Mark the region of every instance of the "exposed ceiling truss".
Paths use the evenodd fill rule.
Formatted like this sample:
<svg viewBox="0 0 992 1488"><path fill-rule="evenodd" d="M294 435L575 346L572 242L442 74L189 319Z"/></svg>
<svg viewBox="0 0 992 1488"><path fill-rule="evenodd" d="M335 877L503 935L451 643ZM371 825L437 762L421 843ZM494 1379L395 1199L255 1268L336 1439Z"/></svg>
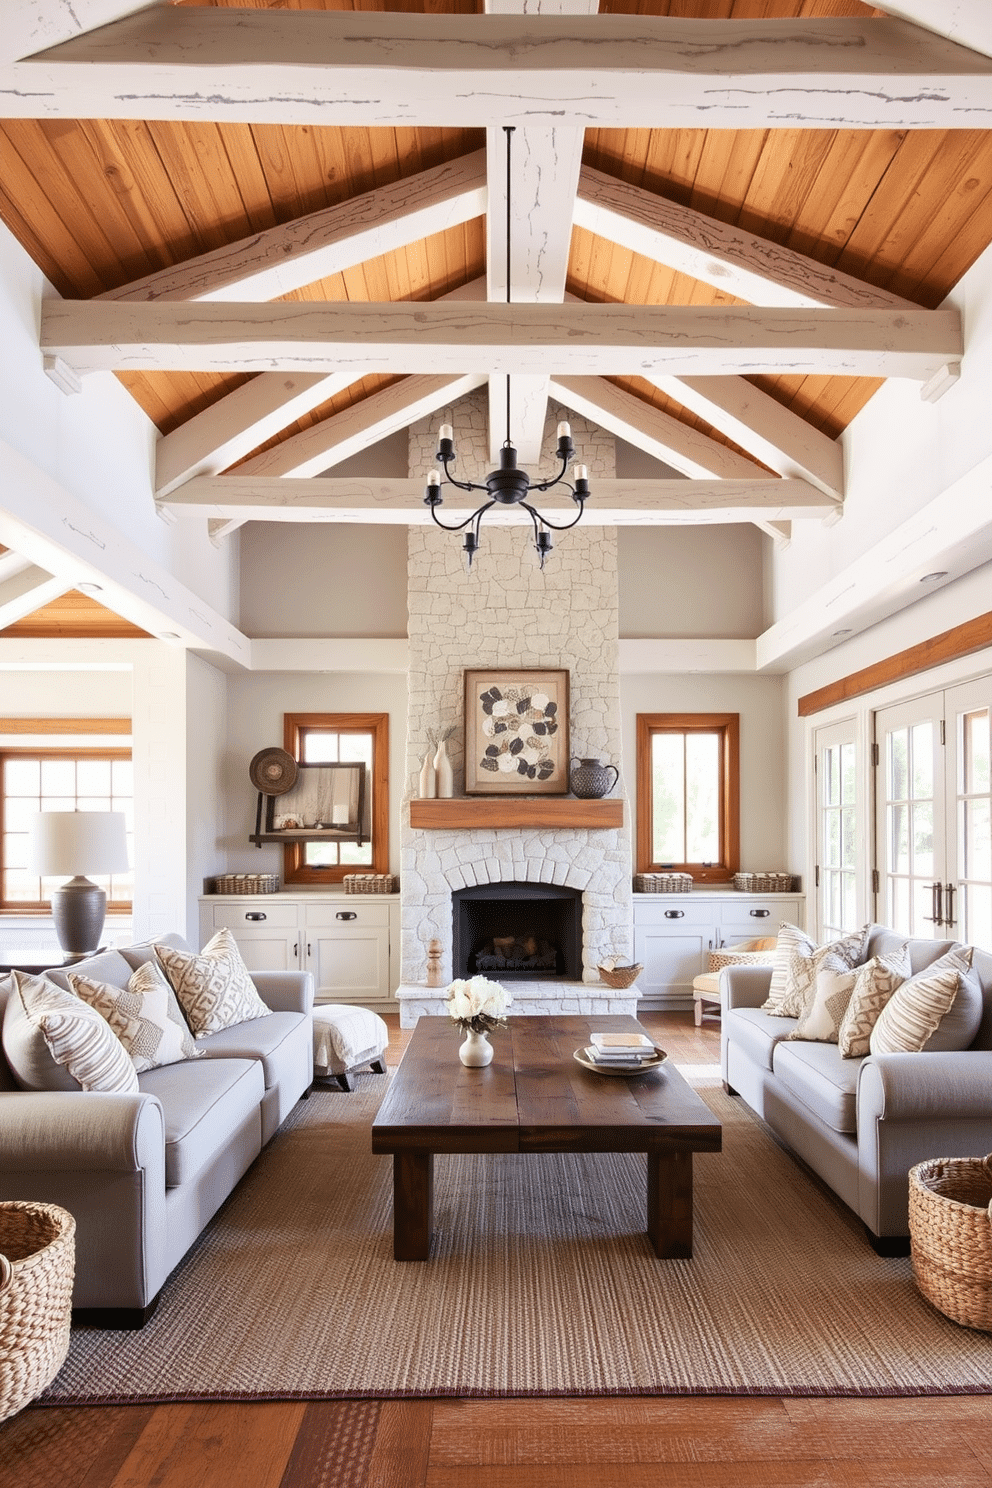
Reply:
<svg viewBox="0 0 992 1488"><path fill-rule="evenodd" d="M617 523L752 520L781 541L791 520L836 518L844 496L840 445L746 379L772 373L911 378L932 398L954 381L964 349L958 312L928 309L742 228L581 163L586 128L831 128L908 130L992 128L992 20L985 0L950 0L936 20L924 0L882 5L891 20L698 21L595 13L595 0L487 0L485 16L202 8L92 0L9 0L0 52L0 118L201 119L355 126L472 125L486 129L486 147L144 276L89 301L45 301L40 348L64 389L94 370L236 372L251 378L158 440L154 498L162 506L202 507L216 535L247 521L426 521L416 482L317 478L337 464L488 382L491 455L503 440L509 378L510 426L524 464L538 461L549 395L682 473L685 481L599 482L586 518ZM283 299L334 274L485 216L487 277L432 302L332 303ZM588 303L565 292L573 224L613 247L665 266L740 303L701 306ZM376 372L399 380L275 444L295 422ZM616 377L645 380L736 448L615 385ZM506 123L514 124L509 301L506 274ZM16 575L0 576L0 616L18 600Z"/></svg>

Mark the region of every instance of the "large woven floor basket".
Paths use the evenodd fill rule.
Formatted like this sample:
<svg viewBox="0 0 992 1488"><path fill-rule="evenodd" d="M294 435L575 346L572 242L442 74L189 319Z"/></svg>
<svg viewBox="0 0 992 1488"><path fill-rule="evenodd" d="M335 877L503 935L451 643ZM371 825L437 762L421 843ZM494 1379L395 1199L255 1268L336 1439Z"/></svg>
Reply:
<svg viewBox="0 0 992 1488"><path fill-rule="evenodd" d="M43 1390L56 1375L66 1356L69 1344L75 1253L75 1222L71 1214L56 1205L15 1201L0 1203L0 1421L12 1416Z"/></svg>
<svg viewBox="0 0 992 1488"><path fill-rule="evenodd" d="M921 1293L951 1320L974 1329L992 1330L992 1155L982 1158L932 1159L909 1170L909 1220L913 1269Z"/></svg>

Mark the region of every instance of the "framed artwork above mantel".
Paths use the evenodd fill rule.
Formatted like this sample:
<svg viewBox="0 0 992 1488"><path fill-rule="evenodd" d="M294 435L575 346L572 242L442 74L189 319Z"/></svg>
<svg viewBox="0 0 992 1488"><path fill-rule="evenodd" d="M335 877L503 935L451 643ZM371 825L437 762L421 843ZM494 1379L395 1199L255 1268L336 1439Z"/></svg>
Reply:
<svg viewBox="0 0 992 1488"><path fill-rule="evenodd" d="M525 668L511 669L476 668L464 671L465 769L465 795L501 796L566 795L569 789L569 672L564 669Z"/></svg>

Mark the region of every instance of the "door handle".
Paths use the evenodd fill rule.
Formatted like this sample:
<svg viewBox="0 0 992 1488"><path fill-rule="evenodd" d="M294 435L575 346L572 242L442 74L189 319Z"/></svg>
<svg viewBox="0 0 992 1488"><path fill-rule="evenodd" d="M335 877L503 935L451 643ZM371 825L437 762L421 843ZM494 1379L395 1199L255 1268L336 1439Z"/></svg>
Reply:
<svg viewBox="0 0 992 1488"><path fill-rule="evenodd" d="M246 912L244 917L246 921L255 922L265 921L267 917L264 912Z"/></svg>
<svg viewBox="0 0 992 1488"><path fill-rule="evenodd" d="M954 897L957 890L957 885L949 882L944 887L947 901L946 914L943 922L946 927L950 928L956 924L955 907Z"/></svg>
<svg viewBox="0 0 992 1488"><path fill-rule="evenodd" d="M749 912L751 917L762 918L768 917L771 911L766 908L762 909L756 909L752 908Z"/></svg>
<svg viewBox="0 0 992 1488"><path fill-rule="evenodd" d="M299 962L299 942L294 943L293 952L294 958Z"/></svg>
<svg viewBox="0 0 992 1488"><path fill-rule="evenodd" d="M675 909L669 909L664 912L666 918L675 919L684 917L684 911Z"/></svg>
<svg viewBox="0 0 992 1488"><path fill-rule="evenodd" d="M343 911L341 912L337 912L336 917L338 920L347 921L351 921L357 919L357 912Z"/></svg>
<svg viewBox="0 0 992 1488"><path fill-rule="evenodd" d="M930 887L932 898L932 907L933 913L931 917L923 917L925 921L940 926L944 923L942 902L943 894L943 885L939 882L934 882Z"/></svg>

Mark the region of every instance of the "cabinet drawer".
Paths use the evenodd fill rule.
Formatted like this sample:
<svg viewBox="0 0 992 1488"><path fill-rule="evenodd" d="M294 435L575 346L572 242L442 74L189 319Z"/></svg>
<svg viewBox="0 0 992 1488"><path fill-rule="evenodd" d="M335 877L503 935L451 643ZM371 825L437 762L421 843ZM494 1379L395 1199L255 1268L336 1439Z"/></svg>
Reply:
<svg viewBox="0 0 992 1488"><path fill-rule="evenodd" d="M717 919L725 935L731 931L745 935L760 936L776 934L783 921L800 924L801 907L797 900L783 901L755 899L747 902L725 903L721 905Z"/></svg>
<svg viewBox="0 0 992 1488"><path fill-rule="evenodd" d="M690 894L673 896L669 899L661 900L640 901L634 895L634 921L637 926L673 927L682 926L712 925L717 917L712 898L702 902L695 902Z"/></svg>
<svg viewBox="0 0 992 1488"><path fill-rule="evenodd" d="M312 904L305 905L305 922L308 929L354 929L385 928L389 926L390 907L388 903L371 904L360 900L353 903L339 902Z"/></svg>
<svg viewBox="0 0 992 1488"><path fill-rule="evenodd" d="M279 902L268 904L264 902L264 896L257 896L260 902L247 904L243 901L229 905L212 905L213 927L237 929L254 926L273 928L295 928L298 923L298 907L296 903Z"/></svg>

